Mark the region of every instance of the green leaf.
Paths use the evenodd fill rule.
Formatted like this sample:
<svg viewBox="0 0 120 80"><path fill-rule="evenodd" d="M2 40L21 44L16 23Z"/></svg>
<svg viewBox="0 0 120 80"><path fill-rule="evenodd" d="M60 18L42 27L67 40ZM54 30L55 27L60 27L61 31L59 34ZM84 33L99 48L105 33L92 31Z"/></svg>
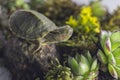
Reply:
<svg viewBox="0 0 120 80"><path fill-rule="evenodd" d="M89 67L86 63L80 62L79 65L79 71L80 75L85 75L88 71L89 73Z"/></svg>
<svg viewBox="0 0 120 80"><path fill-rule="evenodd" d="M116 49L112 52L115 58L120 58L120 48L118 48Z"/></svg>
<svg viewBox="0 0 120 80"><path fill-rule="evenodd" d="M91 66L91 71L94 71L96 69L97 65L97 60L96 58L93 62L93 64Z"/></svg>
<svg viewBox="0 0 120 80"><path fill-rule="evenodd" d="M83 80L85 78L82 76L75 76L73 80Z"/></svg>
<svg viewBox="0 0 120 80"><path fill-rule="evenodd" d="M95 70L93 70L97 73L98 73L99 67L100 66L98 62L97 65L97 66Z"/></svg>
<svg viewBox="0 0 120 80"><path fill-rule="evenodd" d="M93 60L92 55L91 57L89 50L86 55L87 58L90 64L92 64Z"/></svg>
<svg viewBox="0 0 120 80"><path fill-rule="evenodd" d="M101 40L100 41L102 47L102 49L104 45L108 34L107 33L106 31L101 31L101 37L100 35Z"/></svg>
<svg viewBox="0 0 120 80"><path fill-rule="evenodd" d="M110 55L109 54L111 50L111 45L110 38L111 32L103 31L101 33L101 45L106 55Z"/></svg>
<svg viewBox="0 0 120 80"><path fill-rule="evenodd" d="M79 62L79 71L81 75L85 75L90 69L90 65L87 59L82 55L81 56L81 62Z"/></svg>
<svg viewBox="0 0 120 80"><path fill-rule="evenodd" d="M110 38L112 42L112 43L118 41L120 41L120 31L115 31L117 32L113 32L110 37Z"/></svg>
<svg viewBox="0 0 120 80"><path fill-rule="evenodd" d="M108 62L106 55L99 49L98 53L97 54L98 58L103 64L107 64Z"/></svg>
<svg viewBox="0 0 120 80"><path fill-rule="evenodd" d="M108 62L114 65L116 65L116 61L115 58L112 53L110 54L109 54L108 58Z"/></svg>
<svg viewBox="0 0 120 80"><path fill-rule="evenodd" d="M116 65L120 67L120 58L116 58L115 61L116 59Z"/></svg>
<svg viewBox="0 0 120 80"><path fill-rule="evenodd" d="M120 48L120 41L115 41L117 42L113 42L111 43L112 51L116 50L119 46Z"/></svg>
<svg viewBox="0 0 120 80"><path fill-rule="evenodd" d="M119 78L120 78L120 67L118 66L114 66L115 69L117 73Z"/></svg>
<svg viewBox="0 0 120 80"><path fill-rule="evenodd" d="M77 53L75 56L76 61L79 63L81 59L81 56Z"/></svg>
<svg viewBox="0 0 120 80"><path fill-rule="evenodd" d="M87 79L85 80L96 80L94 79L98 76L98 72L92 71L91 71L87 77Z"/></svg>
<svg viewBox="0 0 120 80"><path fill-rule="evenodd" d="M114 78L118 79L118 75L114 67L110 64L108 64L108 69L110 73Z"/></svg>
<svg viewBox="0 0 120 80"><path fill-rule="evenodd" d="M105 31L101 31L101 45L103 49L104 47L107 39L110 35L110 32Z"/></svg>
<svg viewBox="0 0 120 80"><path fill-rule="evenodd" d="M87 57L86 57L82 55L81 56L81 61L79 61L87 65L88 65L89 69L91 66L91 65L88 60Z"/></svg>
<svg viewBox="0 0 120 80"><path fill-rule="evenodd" d="M79 65L75 59L69 56L68 58L68 62L69 66L74 74L77 75L78 75L78 73Z"/></svg>

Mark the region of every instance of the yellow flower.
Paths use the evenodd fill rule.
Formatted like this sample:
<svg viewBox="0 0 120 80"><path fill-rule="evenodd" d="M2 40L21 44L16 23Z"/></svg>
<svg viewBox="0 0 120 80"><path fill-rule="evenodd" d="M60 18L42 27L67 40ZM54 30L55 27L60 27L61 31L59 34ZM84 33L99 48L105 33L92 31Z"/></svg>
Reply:
<svg viewBox="0 0 120 80"><path fill-rule="evenodd" d="M81 24L83 25L87 24L88 20L89 19L85 16L81 15Z"/></svg>
<svg viewBox="0 0 120 80"><path fill-rule="evenodd" d="M101 32L100 31L100 25L97 17L93 16L92 15L92 8L90 6L84 7L86 6L82 7L81 11L77 19L73 18L73 16L70 16L69 20L66 22L67 24L71 25L71 26L76 28L79 27L84 27L82 28L78 28L81 29L83 30L83 32L90 33L91 31L97 33Z"/></svg>
<svg viewBox="0 0 120 80"><path fill-rule="evenodd" d="M98 27L93 30L97 33L101 32L100 31L100 28Z"/></svg>
<svg viewBox="0 0 120 80"><path fill-rule="evenodd" d="M92 23L96 25L97 24L99 24L98 18L96 17L91 17L90 20Z"/></svg>
<svg viewBox="0 0 120 80"><path fill-rule="evenodd" d="M76 27L78 25L78 21L77 20L72 17L74 16L70 16L69 20L65 22L67 23L66 24L73 26L71 27Z"/></svg>
<svg viewBox="0 0 120 80"><path fill-rule="evenodd" d="M91 16L90 21L93 26L95 26L94 32L95 31L97 33L101 32L100 31L100 25L97 17L92 17Z"/></svg>
<svg viewBox="0 0 120 80"><path fill-rule="evenodd" d="M89 26L84 26L85 28L85 30L88 34L90 31L90 30Z"/></svg>
<svg viewBox="0 0 120 80"><path fill-rule="evenodd" d="M80 15L91 16L92 14L92 10L90 6L86 6L88 7L82 7Z"/></svg>

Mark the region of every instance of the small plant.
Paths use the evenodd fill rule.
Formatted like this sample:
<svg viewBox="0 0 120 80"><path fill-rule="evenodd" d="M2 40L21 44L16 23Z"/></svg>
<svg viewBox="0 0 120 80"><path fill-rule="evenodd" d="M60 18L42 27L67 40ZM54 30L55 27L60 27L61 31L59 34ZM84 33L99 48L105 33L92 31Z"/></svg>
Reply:
<svg viewBox="0 0 120 80"><path fill-rule="evenodd" d="M24 1L26 0L8 0L8 6L12 12L13 11L14 11L18 9L30 9L30 7L28 3L26 2Z"/></svg>
<svg viewBox="0 0 120 80"><path fill-rule="evenodd" d="M114 11L113 14L106 13L108 14L106 15L101 23L102 24L101 28L102 26L102 29L112 31L120 29L119 25L120 27L120 22L119 24L120 20L120 7L118 7L117 10Z"/></svg>
<svg viewBox="0 0 120 80"><path fill-rule="evenodd" d="M116 16L112 17L109 23L110 26L114 26L119 27L120 25L119 21L120 23L120 15L114 15Z"/></svg>
<svg viewBox="0 0 120 80"><path fill-rule="evenodd" d="M76 54L75 58L71 57L68 58L68 63L70 68L71 68L74 78L73 80L95 80L95 78L96 78L98 74L98 70L99 66L97 62L97 59L93 59L88 51L87 54L85 56L77 54Z"/></svg>
<svg viewBox="0 0 120 80"><path fill-rule="evenodd" d="M120 7L118 7L117 10L115 10L109 22L109 24L112 28L114 26L118 28L116 29L118 29L120 25L119 21L120 23ZM113 29L115 30L114 27Z"/></svg>
<svg viewBox="0 0 120 80"><path fill-rule="evenodd" d="M45 76L45 80L73 80L72 77L71 71L69 67L63 66L60 64L58 60L57 61L58 64L56 65L52 65L51 69L49 70Z"/></svg>
<svg viewBox="0 0 120 80"><path fill-rule="evenodd" d="M67 24L71 25L74 29L76 31L79 33L80 32L87 34L88 33L99 33L100 31L100 25L97 17L93 16L92 15L92 8L89 6L85 7L82 7L81 11L77 18L78 19L73 18L73 16L70 16L69 20L65 22L67 23L65 24Z"/></svg>
<svg viewBox="0 0 120 80"><path fill-rule="evenodd" d="M96 1L91 2L91 4L90 4L92 8L93 15L99 17L101 20L102 18L106 13L106 12L103 6L101 5L100 0L96 0Z"/></svg>
<svg viewBox="0 0 120 80"><path fill-rule="evenodd" d="M66 24L70 25L73 29L74 31L73 37L71 37L71 40L68 40L67 43L68 46L75 46L80 47L84 49L88 49L85 51L90 50L90 51L94 50L95 52L96 47L94 43L96 43L98 40L98 35L100 32L100 24L98 18L95 16L93 16L92 9L92 7L90 6L86 6L82 7L80 12L77 17L78 18L76 18L72 16L69 16L71 17L67 20L69 21L66 21ZM91 48L87 46L91 45L93 46Z"/></svg>
<svg viewBox="0 0 120 80"><path fill-rule="evenodd" d="M102 69L103 67L104 71L107 65L107 69L108 69L110 74L115 78L117 79L120 78L120 31L113 32L113 33L105 31L102 31L101 34L101 40L100 41L102 49L99 49L98 53L98 57L101 62L103 65Z"/></svg>

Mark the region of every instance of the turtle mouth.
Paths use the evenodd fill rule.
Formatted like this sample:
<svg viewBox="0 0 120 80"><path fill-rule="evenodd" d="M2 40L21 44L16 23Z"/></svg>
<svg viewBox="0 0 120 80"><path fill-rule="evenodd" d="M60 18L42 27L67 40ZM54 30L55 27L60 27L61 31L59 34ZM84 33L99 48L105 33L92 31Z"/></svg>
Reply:
<svg viewBox="0 0 120 80"><path fill-rule="evenodd" d="M52 31L51 31L45 36L44 37L42 40L43 45L44 44L51 43L56 43L66 41L71 37L73 33L73 29L68 25L60 27L59 27L56 29Z"/></svg>

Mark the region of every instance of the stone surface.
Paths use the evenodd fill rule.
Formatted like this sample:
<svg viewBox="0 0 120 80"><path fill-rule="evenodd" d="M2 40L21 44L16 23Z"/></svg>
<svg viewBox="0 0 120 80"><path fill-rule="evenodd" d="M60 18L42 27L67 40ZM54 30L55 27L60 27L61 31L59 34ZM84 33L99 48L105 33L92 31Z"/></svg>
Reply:
<svg viewBox="0 0 120 80"><path fill-rule="evenodd" d="M42 46L40 50L37 53L33 54L34 49L36 49L38 45L37 44L39 43L34 42L30 41L32 42L27 42L27 41L16 38L14 38L10 39L7 43L7 44L5 48L4 56L7 61L8 61L8 65L7 66L12 74L13 78L12 80L34 80L36 78L40 78L40 80L43 80L43 76L44 72L46 72L49 68L51 64L51 61L57 58L58 58L58 56L56 50L55 44L50 44Z"/></svg>
<svg viewBox="0 0 120 80"><path fill-rule="evenodd" d="M1 67L0 65L0 80L12 80L12 77L10 72L4 67Z"/></svg>
<svg viewBox="0 0 120 80"><path fill-rule="evenodd" d="M0 80L12 80L12 76L9 70L4 66L5 62L3 58L0 58Z"/></svg>

